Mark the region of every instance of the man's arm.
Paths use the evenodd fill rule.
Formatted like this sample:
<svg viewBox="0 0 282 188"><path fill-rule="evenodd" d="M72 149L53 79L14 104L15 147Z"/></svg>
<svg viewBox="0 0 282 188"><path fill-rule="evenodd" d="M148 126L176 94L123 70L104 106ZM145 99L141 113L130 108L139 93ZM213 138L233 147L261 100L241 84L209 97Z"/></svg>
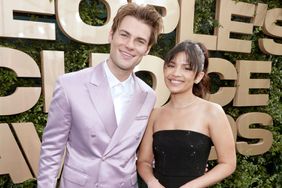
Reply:
<svg viewBox="0 0 282 188"><path fill-rule="evenodd" d="M55 188L57 183L57 178L59 174L64 152L68 138L69 133L71 125L71 115L69 102L65 93L64 89L61 84L60 77L57 81L55 89L49 111L47 124L44 130L42 141L40 157L38 178L37 179L37 188Z"/></svg>

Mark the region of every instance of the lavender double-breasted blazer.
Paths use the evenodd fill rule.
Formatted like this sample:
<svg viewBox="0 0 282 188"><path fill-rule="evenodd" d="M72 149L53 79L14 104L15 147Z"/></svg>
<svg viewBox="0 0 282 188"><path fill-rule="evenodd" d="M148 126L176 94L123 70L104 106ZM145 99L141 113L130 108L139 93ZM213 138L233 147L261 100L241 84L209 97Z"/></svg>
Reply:
<svg viewBox="0 0 282 188"><path fill-rule="evenodd" d="M95 67L88 68L75 72L66 74L58 78L49 111L47 124L43 134L38 177L37 182L38 188L55 188L63 157L65 150L65 155L60 183L60 188L74 188L83 187L90 188L94 187L111 188L116 188L120 187L129 188L137 187L136 164L136 150L140 142L146 127L149 116L155 103L156 97L154 91L145 83L134 75L135 85L135 91L129 108L122 119L119 126L117 126L113 103L108 82L101 62L100 64Z"/></svg>

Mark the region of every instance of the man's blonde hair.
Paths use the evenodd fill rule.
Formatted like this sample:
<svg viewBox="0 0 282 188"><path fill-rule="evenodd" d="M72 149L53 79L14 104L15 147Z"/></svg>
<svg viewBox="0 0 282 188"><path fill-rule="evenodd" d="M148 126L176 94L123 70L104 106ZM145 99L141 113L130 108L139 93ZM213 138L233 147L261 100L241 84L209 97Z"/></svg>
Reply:
<svg viewBox="0 0 282 188"><path fill-rule="evenodd" d="M162 32L163 28L163 23L162 18L161 16L153 6L149 5L138 5L135 3L128 3L128 4L121 6L118 11L113 21L112 30L114 34L115 32L124 18L124 17L128 16L132 16L138 20L142 21L146 24L151 27L151 35L149 41L149 46L151 46L156 43L159 35Z"/></svg>

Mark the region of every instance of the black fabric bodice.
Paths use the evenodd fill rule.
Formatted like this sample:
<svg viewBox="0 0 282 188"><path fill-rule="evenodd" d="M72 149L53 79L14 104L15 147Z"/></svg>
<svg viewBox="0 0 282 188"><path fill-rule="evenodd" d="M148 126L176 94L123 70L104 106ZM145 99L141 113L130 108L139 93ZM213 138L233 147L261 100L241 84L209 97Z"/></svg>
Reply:
<svg viewBox="0 0 282 188"><path fill-rule="evenodd" d="M177 188L186 183L204 174L210 151L212 144L211 138L201 133L196 132L187 130L162 130L154 133L153 136L153 149L155 161L154 174L157 178L161 184L167 188Z"/></svg>

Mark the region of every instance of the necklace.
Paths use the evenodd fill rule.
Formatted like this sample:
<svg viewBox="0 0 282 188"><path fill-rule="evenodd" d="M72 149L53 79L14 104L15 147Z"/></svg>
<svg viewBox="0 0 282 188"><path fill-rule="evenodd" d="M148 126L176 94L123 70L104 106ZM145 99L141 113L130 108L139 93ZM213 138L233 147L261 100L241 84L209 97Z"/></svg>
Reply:
<svg viewBox="0 0 282 188"><path fill-rule="evenodd" d="M197 101L195 100L197 99L194 100L191 102L182 106L177 107L171 104L171 107L175 109L182 109L186 108L190 106Z"/></svg>

